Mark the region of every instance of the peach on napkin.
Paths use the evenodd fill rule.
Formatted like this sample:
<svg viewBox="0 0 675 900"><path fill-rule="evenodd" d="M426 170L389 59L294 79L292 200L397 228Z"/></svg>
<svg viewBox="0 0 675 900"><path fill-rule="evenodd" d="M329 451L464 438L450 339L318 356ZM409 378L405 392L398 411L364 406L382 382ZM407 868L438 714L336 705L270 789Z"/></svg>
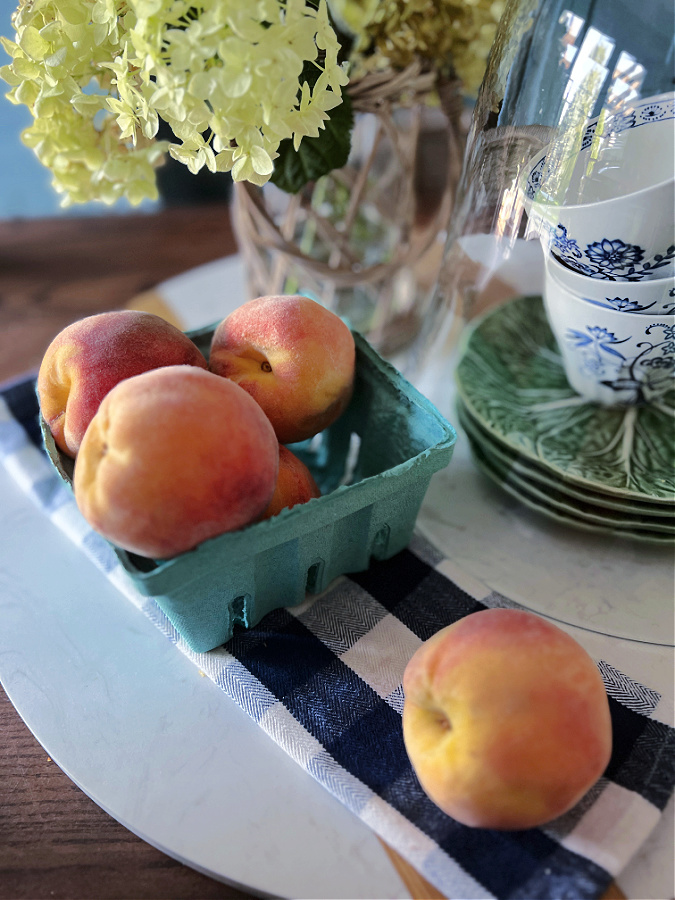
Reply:
<svg viewBox="0 0 675 900"><path fill-rule="evenodd" d="M350 330L339 317L318 303L303 295L259 297L240 306L219 324L212 339L209 360L210 371L236 382L260 404L272 423L280 443L285 444L305 440L332 424L347 407L352 394L355 368L355 344Z"/></svg>
<svg viewBox="0 0 675 900"><path fill-rule="evenodd" d="M612 736L608 699L600 673L590 656L571 636L547 620L526 611L511 609L490 609L468 615L429 638L410 659L404 674L403 734L408 755L423 789L437 806L464 825L498 829L526 829L546 823L570 809L602 775L610 759Z"/></svg>

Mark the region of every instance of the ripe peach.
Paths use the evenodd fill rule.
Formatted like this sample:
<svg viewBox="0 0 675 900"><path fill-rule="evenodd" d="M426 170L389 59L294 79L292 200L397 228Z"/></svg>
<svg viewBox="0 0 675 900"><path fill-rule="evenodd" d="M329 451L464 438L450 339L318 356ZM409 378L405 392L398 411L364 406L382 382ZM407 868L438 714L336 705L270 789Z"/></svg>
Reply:
<svg viewBox="0 0 675 900"><path fill-rule="evenodd" d="M601 776L609 761L612 742L608 699L599 671L590 656L573 638L552 623L524 610L490 609L468 615L428 639L411 658L404 673L403 733L407 752L423 789L437 806L464 825L501 829L524 829L541 825L570 809Z"/></svg>
<svg viewBox="0 0 675 900"><path fill-rule="evenodd" d="M194 343L182 332L159 316L134 310L122 310L95 315L76 321L61 331L50 344L43 358L38 375L37 387L41 411L60 449L69 456L75 457L86 429L104 396L121 380L161 366L186 364L206 368L206 361Z"/></svg>
<svg viewBox="0 0 675 900"><path fill-rule="evenodd" d="M277 515L283 508L291 508L296 505L304 503L321 495L320 489L310 471L302 461L285 446L279 445L279 469L276 487L271 502L261 518L265 519Z"/></svg>
<svg viewBox="0 0 675 900"><path fill-rule="evenodd" d="M348 405L353 388L355 361L355 348L352 333L339 317L316 302L303 296L291 295L261 297L243 304L219 324L212 339L209 361L210 371L235 381L256 399L270 419L280 442L285 444L303 440L314 435L335 421Z"/></svg>
<svg viewBox="0 0 675 900"><path fill-rule="evenodd" d="M278 465L278 443L268 419L249 395L235 384L192 365L162 367L122 381L106 395L88 427L75 462L73 488L78 507L91 526L116 545L145 556L165 559L188 550L205 540L250 524L267 508L275 488Z"/></svg>

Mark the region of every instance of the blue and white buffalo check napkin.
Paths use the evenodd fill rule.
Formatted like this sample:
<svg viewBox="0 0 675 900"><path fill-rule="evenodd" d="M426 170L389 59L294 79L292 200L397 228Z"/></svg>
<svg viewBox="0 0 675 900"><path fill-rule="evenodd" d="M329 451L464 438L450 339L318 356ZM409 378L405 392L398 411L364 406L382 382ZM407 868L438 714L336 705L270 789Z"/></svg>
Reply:
<svg viewBox="0 0 675 900"><path fill-rule="evenodd" d="M392 560L374 563L367 572L337 580L322 596L309 598L300 607L272 612L255 628L238 634L226 646L201 655L191 652L153 601L139 595L126 578L108 544L89 529L42 451L33 378L0 390L0 455L8 471L57 526L64 530L137 607L150 617L157 627L302 766L449 898L525 898L529 900L598 898L649 835L674 789L675 731L655 716L660 694L632 680L607 663L597 659L608 689L614 729L614 751L606 774L574 810L544 828L518 832L501 832L463 827L435 807L420 789L404 749L401 730L402 676L407 661L424 640L458 618L487 606L516 605L494 592L475 597L452 578L452 564L419 538Z"/></svg>

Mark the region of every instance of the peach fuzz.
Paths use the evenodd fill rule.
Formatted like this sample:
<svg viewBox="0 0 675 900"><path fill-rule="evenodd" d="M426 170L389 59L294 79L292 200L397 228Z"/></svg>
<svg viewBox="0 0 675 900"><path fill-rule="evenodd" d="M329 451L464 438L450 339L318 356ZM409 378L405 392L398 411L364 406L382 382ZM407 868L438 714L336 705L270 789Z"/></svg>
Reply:
<svg viewBox="0 0 675 900"><path fill-rule="evenodd" d="M243 304L219 324L212 339L209 360L210 371L239 383L258 402L270 419L281 444L298 442L313 436L334 422L348 405L353 389L355 362L355 347L352 333L339 317L316 302L302 295L260 297Z"/></svg>
<svg viewBox="0 0 675 900"><path fill-rule="evenodd" d="M527 829L549 822L574 806L602 775L611 757L612 737L608 698L599 671L590 656L572 637L545 619L523 610L491 609L470 614L431 637L415 653L406 667L403 683L404 694L403 733L407 753L424 791L441 810L465 825L496 829Z"/></svg>
<svg viewBox="0 0 675 900"><path fill-rule="evenodd" d="M194 343L182 332L159 316L135 310L124 310L98 314L76 321L61 331L50 344L44 356L39 370L37 388L42 415L49 427L59 448L69 456L75 457L87 427L105 395L117 384L124 379L161 366L187 364L207 369L206 361Z"/></svg>
<svg viewBox="0 0 675 900"><path fill-rule="evenodd" d="M310 471L302 461L285 446L279 445L279 471L274 494L270 503L261 518L265 519L277 515L283 508L290 508L321 496L320 490Z"/></svg>
<svg viewBox="0 0 675 900"><path fill-rule="evenodd" d="M269 504L275 488L278 468L278 443L268 419L249 395L235 384L194 366L173 366L156 369L122 381L107 394L88 427L75 463L73 486L77 506L91 526L114 544L133 552L153 558L168 558L186 551L214 536L241 528L257 519Z"/></svg>

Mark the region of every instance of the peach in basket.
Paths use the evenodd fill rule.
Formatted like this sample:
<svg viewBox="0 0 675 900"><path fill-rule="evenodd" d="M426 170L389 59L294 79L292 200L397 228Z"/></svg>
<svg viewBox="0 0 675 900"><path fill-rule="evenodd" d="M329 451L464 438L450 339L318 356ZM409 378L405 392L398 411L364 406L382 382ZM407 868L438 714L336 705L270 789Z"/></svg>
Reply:
<svg viewBox="0 0 675 900"><path fill-rule="evenodd" d="M266 510L274 494L278 468L278 443L271 424L255 401L234 383L194 366L172 366L156 369L122 381L106 395L86 431L75 462L73 487L77 505L92 527L116 545L137 554L158 559L174 557L221 533L237 530L251 523Z"/></svg>
<svg viewBox="0 0 675 900"><path fill-rule="evenodd" d="M186 364L206 368L204 357L188 336L159 316L135 310L121 310L92 315L74 322L61 331L50 344L43 358L38 374L37 391L42 416L48 425L60 450L74 459L88 425L104 397L114 386L124 379L161 366Z"/></svg>

